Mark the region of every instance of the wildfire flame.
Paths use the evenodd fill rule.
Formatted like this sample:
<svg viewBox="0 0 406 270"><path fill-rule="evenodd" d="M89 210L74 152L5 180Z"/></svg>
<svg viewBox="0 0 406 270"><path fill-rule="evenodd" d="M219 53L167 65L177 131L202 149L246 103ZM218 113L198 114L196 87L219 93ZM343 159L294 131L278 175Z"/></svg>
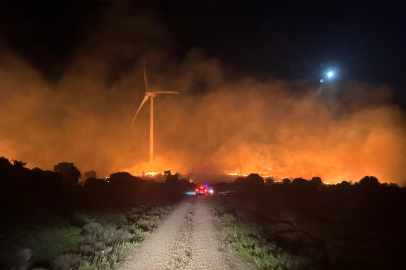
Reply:
<svg viewBox="0 0 406 270"><path fill-rule="evenodd" d="M148 172L144 172L144 171L140 173L133 173L134 176L141 176L139 177L148 176L153 176L162 175L165 173L159 172L154 172L156 171Z"/></svg>

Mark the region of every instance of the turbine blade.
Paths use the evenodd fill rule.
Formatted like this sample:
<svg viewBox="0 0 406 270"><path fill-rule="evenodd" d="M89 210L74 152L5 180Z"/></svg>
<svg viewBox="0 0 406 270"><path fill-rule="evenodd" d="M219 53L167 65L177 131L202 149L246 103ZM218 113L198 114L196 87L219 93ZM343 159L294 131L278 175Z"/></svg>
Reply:
<svg viewBox="0 0 406 270"><path fill-rule="evenodd" d="M131 125L133 125L133 123L135 120L138 114L142 107L147 101L149 98L150 97L146 95L143 100L134 117L132 121Z"/></svg>
<svg viewBox="0 0 406 270"><path fill-rule="evenodd" d="M145 62L144 63L144 83L145 81L146 92L148 92L148 87L146 75Z"/></svg>
<svg viewBox="0 0 406 270"><path fill-rule="evenodd" d="M158 94L179 94L179 92L173 91L155 91L151 93Z"/></svg>

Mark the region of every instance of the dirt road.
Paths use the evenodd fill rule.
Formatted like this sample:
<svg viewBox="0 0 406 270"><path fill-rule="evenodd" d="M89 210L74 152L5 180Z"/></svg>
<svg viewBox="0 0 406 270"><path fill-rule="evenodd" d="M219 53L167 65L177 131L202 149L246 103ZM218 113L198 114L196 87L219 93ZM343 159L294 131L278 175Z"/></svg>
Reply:
<svg viewBox="0 0 406 270"><path fill-rule="evenodd" d="M203 196L189 198L180 203L172 213L156 231L139 246L133 252L119 270L168 269L238 269L245 270L256 269L252 263L243 261L223 245L219 231L213 226L213 211L210 205L210 197Z"/></svg>

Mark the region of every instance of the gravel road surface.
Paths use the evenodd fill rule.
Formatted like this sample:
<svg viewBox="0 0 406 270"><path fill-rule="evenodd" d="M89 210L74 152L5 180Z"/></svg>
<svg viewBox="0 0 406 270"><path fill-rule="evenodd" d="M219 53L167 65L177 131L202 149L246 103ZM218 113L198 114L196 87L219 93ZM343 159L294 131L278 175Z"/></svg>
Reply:
<svg viewBox="0 0 406 270"><path fill-rule="evenodd" d="M223 245L221 233L213 226L213 208L210 202L211 198L206 196L198 196L189 198L180 203L161 225L157 230L153 232L150 236L137 247L122 266L119 270L129 270L158 269L162 270L177 269L213 269L217 270L230 269L238 269L245 270L256 269L253 263L243 261Z"/></svg>

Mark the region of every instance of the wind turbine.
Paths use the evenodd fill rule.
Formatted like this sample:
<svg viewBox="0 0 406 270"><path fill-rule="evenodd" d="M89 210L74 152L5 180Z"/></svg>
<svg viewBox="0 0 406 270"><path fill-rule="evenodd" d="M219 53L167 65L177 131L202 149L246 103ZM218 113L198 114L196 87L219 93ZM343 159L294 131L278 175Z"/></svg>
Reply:
<svg viewBox="0 0 406 270"><path fill-rule="evenodd" d="M148 87L146 75L145 66L144 67L144 78L146 90L146 93L144 98L133 119L131 124L132 126L138 114L142 107L148 100L150 98L151 103L150 104L150 143L149 160L149 164L152 164L153 158L153 98L158 94L179 94L179 92L171 91L157 91L149 92Z"/></svg>

